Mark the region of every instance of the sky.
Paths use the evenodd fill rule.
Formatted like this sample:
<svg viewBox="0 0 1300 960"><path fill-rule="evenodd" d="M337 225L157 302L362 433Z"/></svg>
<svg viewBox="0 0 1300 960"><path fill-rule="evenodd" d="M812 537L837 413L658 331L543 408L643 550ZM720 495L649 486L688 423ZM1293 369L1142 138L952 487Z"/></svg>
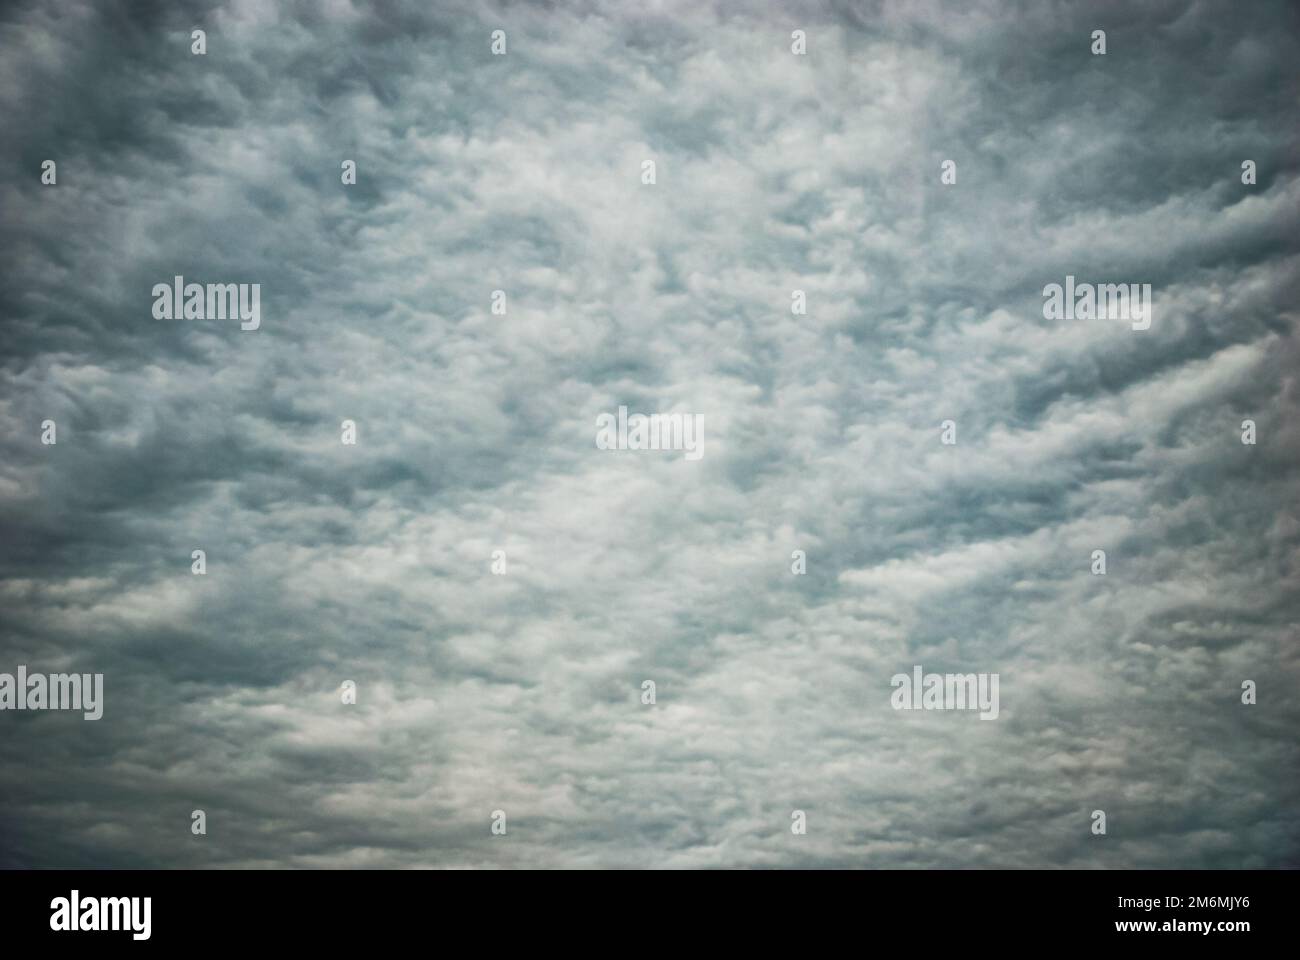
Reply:
<svg viewBox="0 0 1300 960"><path fill-rule="evenodd" d="M1300 88L1300 11L1291 2L636 2L21 2L0 11L0 671L103 673L103 718L56 710L0 711L0 868L1275 868L1300 866L1300 230L1296 103ZM893 708L891 677L924 672L999 675L999 714ZM1152 285L1152 321L1046 318L1043 289L1076 281ZM699 417L704 452L598 448L596 419L619 410ZM186 282L260 284L260 320L155 317L153 285Z"/></svg>

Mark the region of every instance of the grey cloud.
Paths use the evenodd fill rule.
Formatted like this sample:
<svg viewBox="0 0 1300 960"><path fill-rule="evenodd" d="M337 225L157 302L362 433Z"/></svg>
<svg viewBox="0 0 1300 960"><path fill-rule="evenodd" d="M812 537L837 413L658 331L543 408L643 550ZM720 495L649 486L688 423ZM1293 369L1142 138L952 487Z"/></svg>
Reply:
<svg viewBox="0 0 1300 960"><path fill-rule="evenodd" d="M1296 866L1298 478L1296 161L1297 13L1290 4L664 4L89 4L11 4L0 15L0 105L13 132L1 148L0 666L104 671L105 717L0 713L0 866L85 867L1269 867ZM595 416L618 407L705 415L704 459L595 450ZM892 711L888 678L918 663L938 672L999 672L1003 716ZM1065 277L1154 284L1155 324L1043 320L1041 289ZM152 319L150 288L179 274L200 282L261 282L263 324ZM189 30L208 30L208 56L189 55ZM809 31L809 56L788 53L793 28ZM510 55L491 57L488 34L507 30ZM209 812L209 836L190 836L192 809ZM1107 57L1088 54L1093 28L1108 30ZM58 186L39 185L44 158L59 161ZM1109 814L1104 841L1087 831L1094 808ZM1259 682L1259 705L1239 704L1242 679ZM507 810L509 835L490 836L491 810ZM808 836L790 835L791 810L808 811ZM208 576L188 572L193 548L208 551ZM339 444L341 420L357 421L359 445ZM640 186L640 160L657 160L656 186ZM1108 576L1088 572L1094 548L1108 551ZM958 421L958 445L937 442L945 418ZM807 291L808 315L790 314L790 290ZM808 551L808 575L789 574L793 549ZM44 418L58 421L58 445L39 444ZM942 160L958 162L958 185L939 184ZM1241 160L1258 162L1258 185L1240 184ZM357 185L339 184L342 160L358 161ZM1256 447L1238 441L1246 417L1260 425ZM343 679L359 684L355 707L338 703ZM507 316L490 313L492 290L508 292ZM492 550L506 550L509 573L489 573ZM638 700L643 679L659 685L653 709Z"/></svg>

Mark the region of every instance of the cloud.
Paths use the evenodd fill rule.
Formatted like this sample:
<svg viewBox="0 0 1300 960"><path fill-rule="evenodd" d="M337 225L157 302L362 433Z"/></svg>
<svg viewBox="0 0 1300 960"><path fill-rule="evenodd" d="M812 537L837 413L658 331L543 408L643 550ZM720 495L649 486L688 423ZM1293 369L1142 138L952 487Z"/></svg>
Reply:
<svg viewBox="0 0 1300 960"><path fill-rule="evenodd" d="M104 719L48 712L0 713L0 865L11 867L1275 867L1296 865L1298 484L1296 158L1290 126L1299 60L1291 6L982 4L736 5L127 4L12 4L0 17L0 104L14 132L0 149L0 234L9 261L0 290L0 668L105 673ZM999 672L1001 716L891 710L889 678L917 663L934 672ZM1153 284L1156 320L1142 333L1122 321L1045 321L1040 291L1065 278ZM706 456L595 449L595 417L618 408L703 415ZM260 282L263 324L152 318L153 283ZM1089 812L1107 810L1108 837L1091 836ZM808 32L808 56L790 54L790 30ZM202 808L210 834L191 836L189 811ZM208 54L190 55L193 28L207 30ZM1088 52L1096 28L1109 32L1105 58ZM208 575L190 574L191 550L206 550ZM1244 679L1259 683L1258 705L1239 703ZM1091 575L1092 550L1107 550L1107 576ZM493 29L507 31L508 55L490 54ZM808 811L807 836L789 832L794 809ZM39 184L46 158L58 161L57 186ZM40 444L42 420L57 421L58 444ZM1258 184L1240 184L1242 160L1258 163ZM340 444L342 420L357 422L358 444ZM791 575L791 551L807 552L807 575ZM944 419L957 422L957 445L939 443ZM507 836L488 830L495 809L507 811ZM339 703L343 680L357 682L358 703Z"/></svg>

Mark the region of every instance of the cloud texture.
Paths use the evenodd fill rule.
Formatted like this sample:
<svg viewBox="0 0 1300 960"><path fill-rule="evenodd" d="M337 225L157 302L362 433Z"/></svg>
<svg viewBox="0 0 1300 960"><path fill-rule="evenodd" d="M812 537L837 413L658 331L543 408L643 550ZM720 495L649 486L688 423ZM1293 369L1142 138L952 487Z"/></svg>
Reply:
<svg viewBox="0 0 1300 960"><path fill-rule="evenodd" d="M0 12L0 242L0 668L105 673L104 719L54 712L0 713L0 867L1275 867L1300 865L1300 332L1300 159L1296 141L1300 16L1292 3L838 3L56 3L13 3ZM891 710L889 677L912 669L1001 674L1001 716ZM703 415L705 457L596 450L595 420L618 408ZM262 284L262 322L153 319L151 286L175 277ZM1042 287L1065 279L1153 284L1154 323L1043 319ZM190 835L191 810L207 811L208 836ZM1089 833L1092 810L1107 811L1107 837ZM207 30L207 55L189 53L193 28ZM341 420L358 423L357 446L340 444ZM40 185L45 158L58 161L58 185ZM1107 30L1107 55L1089 53L1092 30ZM509 815L506 837L488 832L494 809ZM1107 576L1091 575L1092 550L1107 550ZM793 29L807 31L808 55L791 55ZM42 420L57 421L58 444L40 444ZM195 548L207 551L208 575L190 575ZM807 551L807 575L791 575L791 551ZM957 422L957 445L939 443L942 420ZM794 809L807 811L808 835L790 834ZM490 53L494 29L507 31L508 55ZM1244 418L1257 421L1258 444L1240 443ZM344 679L357 682L358 704L339 703ZM1258 705L1240 704L1245 679L1258 683ZM494 289L507 291L508 314L490 313Z"/></svg>

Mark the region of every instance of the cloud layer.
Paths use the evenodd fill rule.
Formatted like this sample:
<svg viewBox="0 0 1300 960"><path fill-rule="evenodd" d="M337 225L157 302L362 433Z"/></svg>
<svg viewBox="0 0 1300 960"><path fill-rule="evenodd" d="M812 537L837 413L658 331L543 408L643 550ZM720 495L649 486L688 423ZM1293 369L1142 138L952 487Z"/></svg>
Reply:
<svg viewBox="0 0 1300 960"><path fill-rule="evenodd" d="M0 670L104 672L105 715L0 712L0 867L1272 867L1300 865L1300 459L1298 15L1294 5L986 3L520 5L357 3L58 3L11 4L0 15L0 233L7 259L0 291ZM891 710L889 677L912 669L1001 674L1001 716ZM1041 288L1065 279L1153 284L1156 320L1144 333L1121 321L1045 321ZM173 278L262 284L262 329L243 333L237 321L153 319L151 288ZM705 456L596 450L595 417L618 408L703 415ZM190 835L191 810L207 811L208 836ZM207 551L208 575L190 574L191 550ZM341 420L357 422L358 445L340 444ZM1107 55L1090 54L1092 30L1107 30ZM1090 834L1092 810L1106 810L1108 835ZM1107 576L1090 573L1092 550L1108 552ZM207 55L190 54L193 28L207 31ZM41 186L41 161L53 158L59 183ZM42 420L58 423L58 444L40 444ZM507 811L507 836L488 831L495 809ZM791 551L807 552L807 575L791 575ZM794 809L807 811L808 835L790 833ZM794 29L807 31L807 56L790 53ZM939 443L943 420L957 422L957 445ZM1239 702L1245 679L1258 683L1258 705Z"/></svg>

